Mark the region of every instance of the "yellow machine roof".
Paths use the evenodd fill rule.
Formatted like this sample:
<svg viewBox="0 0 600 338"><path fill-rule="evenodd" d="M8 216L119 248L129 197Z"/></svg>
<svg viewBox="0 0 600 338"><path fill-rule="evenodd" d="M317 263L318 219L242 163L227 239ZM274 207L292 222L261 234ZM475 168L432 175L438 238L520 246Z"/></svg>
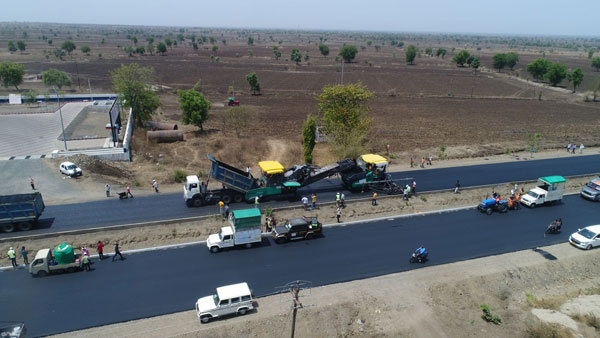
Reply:
<svg viewBox="0 0 600 338"><path fill-rule="evenodd" d="M363 154L365 155L361 155L362 160L366 162L367 163L375 164L387 162L387 159L379 155L373 154Z"/></svg>
<svg viewBox="0 0 600 338"><path fill-rule="evenodd" d="M258 163L258 164L262 171L266 173L267 174L275 174L282 173L284 172L284 168L279 162L275 161L262 161Z"/></svg>

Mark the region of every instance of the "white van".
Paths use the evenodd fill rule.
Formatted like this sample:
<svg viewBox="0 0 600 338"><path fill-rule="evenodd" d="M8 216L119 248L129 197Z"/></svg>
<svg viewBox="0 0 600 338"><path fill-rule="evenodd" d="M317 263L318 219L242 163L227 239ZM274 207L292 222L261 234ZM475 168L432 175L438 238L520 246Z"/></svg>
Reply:
<svg viewBox="0 0 600 338"><path fill-rule="evenodd" d="M198 318L200 319L202 323L207 323L213 318L219 317L230 314L234 314L243 315L254 308L251 291L246 283L240 283L238 284L230 285L217 288L215 295L199 298L196 303L196 310Z"/></svg>

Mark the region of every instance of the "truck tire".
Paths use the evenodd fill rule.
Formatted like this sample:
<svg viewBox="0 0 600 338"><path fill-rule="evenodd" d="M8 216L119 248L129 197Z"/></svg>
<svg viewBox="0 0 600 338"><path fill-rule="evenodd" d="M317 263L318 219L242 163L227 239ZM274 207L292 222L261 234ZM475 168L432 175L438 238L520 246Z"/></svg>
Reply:
<svg viewBox="0 0 600 338"><path fill-rule="evenodd" d="M3 223L1 227L2 231L8 233L13 232L15 229L15 227L13 223Z"/></svg>
<svg viewBox="0 0 600 338"><path fill-rule="evenodd" d="M203 317L202 315L200 319L202 323L208 323L211 319L212 317L209 315L204 315Z"/></svg>
<svg viewBox="0 0 600 338"><path fill-rule="evenodd" d="M492 208L488 207L485 211L487 215L491 215L493 212Z"/></svg>
<svg viewBox="0 0 600 338"><path fill-rule="evenodd" d="M287 241L285 237L279 237L275 239L275 242L279 244L282 244L286 242Z"/></svg>
<svg viewBox="0 0 600 338"><path fill-rule="evenodd" d="M17 225L19 229L19 230L23 231L27 231L31 230L32 226L33 225L29 222L21 222Z"/></svg>
<svg viewBox="0 0 600 338"><path fill-rule="evenodd" d="M235 196L234 194L234 202L236 203L240 203L244 201L244 196L240 194L236 194Z"/></svg>
<svg viewBox="0 0 600 338"><path fill-rule="evenodd" d="M47 272L45 270L41 270L37 272L36 276L39 277L43 277L47 275Z"/></svg>
<svg viewBox="0 0 600 338"><path fill-rule="evenodd" d="M536 207L536 204L534 203L532 204L531 204L530 208L532 208L532 209Z"/></svg>
<svg viewBox="0 0 600 338"><path fill-rule="evenodd" d="M314 239L314 233L308 233L305 237L305 239L309 240Z"/></svg>
<svg viewBox="0 0 600 338"><path fill-rule="evenodd" d="M245 315L247 312L247 308L242 308L238 310L237 314L240 315Z"/></svg>
<svg viewBox="0 0 600 338"><path fill-rule="evenodd" d="M221 249L217 246L213 246L210 248L210 252L213 253L218 253L220 250Z"/></svg>
<svg viewBox="0 0 600 338"><path fill-rule="evenodd" d="M229 194L224 194L221 196L221 200L226 204L230 204L232 201L232 196Z"/></svg>
<svg viewBox="0 0 600 338"><path fill-rule="evenodd" d="M201 207L203 205L203 201L201 197L197 196L192 199L192 205L195 207Z"/></svg>

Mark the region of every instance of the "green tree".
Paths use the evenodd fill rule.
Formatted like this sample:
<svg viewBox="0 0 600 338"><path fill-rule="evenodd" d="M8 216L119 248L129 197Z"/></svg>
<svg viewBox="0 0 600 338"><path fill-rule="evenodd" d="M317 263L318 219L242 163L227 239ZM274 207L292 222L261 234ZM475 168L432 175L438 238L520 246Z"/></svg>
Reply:
<svg viewBox="0 0 600 338"><path fill-rule="evenodd" d="M514 66L518 63L519 59L519 55L518 54L513 52L510 52L506 54L505 58L506 62L506 66L513 70Z"/></svg>
<svg viewBox="0 0 600 338"><path fill-rule="evenodd" d="M412 45L408 45L405 51L405 56L406 62L412 65L414 61L417 54L417 50L416 46Z"/></svg>
<svg viewBox="0 0 600 338"><path fill-rule="evenodd" d="M295 62L297 63L295 64L299 64L300 61L301 63L302 56L299 50L294 48L291 52L290 59L291 60Z"/></svg>
<svg viewBox="0 0 600 338"><path fill-rule="evenodd" d="M89 55L89 54L91 50L89 46L85 45L81 47L81 51L86 54Z"/></svg>
<svg viewBox="0 0 600 338"><path fill-rule="evenodd" d="M304 57L304 61L307 62L309 61L310 57L309 53L310 52L306 51Z"/></svg>
<svg viewBox="0 0 600 338"><path fill-rule="evenodd" d="M312 160L313 158L312 154L316 143L316 128L317 118L316 116L308 115L303 125L303 129L302 134L303 138L304 158L306 164L312 164Z"/></svg>
<svg viewBox="0 0 600 338"><path fill-rule="evenodd" d="M254 43L254 38L249 36L247 40L247 44L249 45L253 45Z"/></svg>
<svg viewBox="0 0 600 338"><path fill-rule="evenodd" d="M577 68L572 72L567 74L567 78L569 82L573 84L573 92L575 92L577 87L578 86L583 82L584 76L584 75L581 69Z"/></svg>
<svg viewBox="0 0 600 338"><path fill-rule="evenodd" d="M329 47L327 45L323 44L319 44L318 48L319 48L321 54L326 57L327 56L329 55Z"/></svg>
<svg viewBox="0 0 600 338"><path fill-rule="evenodd" d="M552 86L556 86L557 85L564 80L567 76L567 68L565 64L558 62L554 63L551 63L545 76L550 82Z"/></svg>
<svg viewBox="0 0 600 338"><path fill-rule="evenodd" d="M178 34L177 37L177 41L178 39L181 43L182 42L186 39L185 38L183 34Z"/></svg>
<svg viewBox="0 0 600 338"><path fill-rule="evenodd" d="M182 122L185 124L191 124L196 126L203 130L203 124L208 118L208 112L211 107L211 102L207 100L203 94L193 89L179 92L179 101L182 112Z"/></svg>
<svg viewBox="0 0 600 338"><path fill-rule="evenodd" d="M145 47L143 46L140 46L136 47L135 51L137 54L144 55L145 53Z"/></svg>
<svg viewBox="0 0 600 338"><path fill-rule="evenodd" d="M26 44L23 40L19 40L15 43L17 44L17 48L18 48L20 52L24 52L26 49Z"/></svg>
<svg viewBox="0 0 600 338"><path fill-rule="evenodd" d="M258 80L257 74L254 71L246 76L246 80L247 80L253 93L251 94L253 95L257 95L257 91L259 96L260 94L261 88L260 84Z"/></svg>
<svg viewBox="0 0 600 338"><path fill-rule="evenodd" d="M153 44L154 40L154 37L150 36L148 36L147 35L146 40L149 44Z"/></svg>
<svg viewBox="0 0 600 338"><path fill-rule="evenodd" d="M163 54L167 51L167 47L165 43L163 42L159 42L157 45L157 52L161 53L161 55L165 55Z"/></svg>
<svg viewBox="0 0 600 338"><path fill-rule="evenodd" d="M355 59L356 56L358 52L357 48L353 45L347 45L343 47L339 53L339 54L346 63L348 63Z"/></svg>
<svg viewBox="0 0 600 338"><path fill-rule="evenodd" d="M480 66L480 61L478 57L474 57L470 64L470 68L471 67L475 69L478 69Z"/></svg>
<svg viewBox="0 0 600 338"><path fill-rule="evenodd" d="M325 86L318 98L319 112L322 118L324 132L329 136L329 141L333 146L334 150L339 158L355 157L361 154L363 150L363 141L368 132L371 122L368 117L368 113L370 109L367 103L375 94L359 82L354 84L344 85Z"/></svg>
<svg viewBox="0 0 600 338"><path fill-rule="evenodd" d="M504 68L507 64L507 55L503 53L498 53L500 54L495 54L493 57L493 67L497 69L499 71Z"/></svg>
<svg viewBox="0 0 600 338"><path fill-rule="evenodd" d="M592 58L592 60L591 64L593 68L595 68L596 71L599 71L600 69L600 56Z"/></svg>
<svg viewBox="0 0 600 338"><path fill-rule="evenodd" d="M431 56L433 56L433 49L431 47L427 47L426 49L425 47L425 51L424 49L426 55Z"/></svg>
<svg viewBox="0 0 600 338"><path fill-rule="evenodd" d="M452 60L454 62L458 65L458 66L463 67L467 59L469 58L470 54L467 50L460 50L462 51L458 52Z"/></svg>
<svg viewBox="0 0 600 338"><path fill-rule="evenodd" d="M50 87L55 86L60 89L64 86L70 86L72 82L71 79L67 73L54 69L49 69L46 71L42 72L42 80L45 85Z"/></svg>
<svg viewBox="0 0 600 338"><path fill-rule="evenodd" d="M127 53L129 57L132 57L133 55L136 51L136 49L135 49L131 46L127 46L122 49Z"/></svg>
<svg viewBox="0 0 600 338"><path fill-rule="evenodd" d="M25 72L23 64L18 64L6 61L7 62L0 62L0 78L2 79L3 85L7 88L10 86L14 86L19 91L18 85L23 84L23 79Z"/></svg>
<svg viewBox="0 0 600 338"><path fill-rule="evenodd" d="M146 48L146 51L150 53L150 55L153 55L154 49L154 45L150 43L149 43Z"/></svg>
<svg viewBox="0 0 600 338"><path fill-rule="evenodd" d="M135 44L139 43L138 42L138 40L136 36L132 36L134 37L131 37L131 41Z"/></svg>
<svg viewBox="0 0 600 338"><path fill-rule="evenodd" d="M65 50L69 55L76 49L76 46L72 41L68 40L64 42L63 42L61 46L61 49Z"/></svg>
<svg viewBox="0 0 600 338"><path fill-rule="evenodd" d="M594 53L595 53L595 49L594 48L590 48L588 51L588 59L591 59L592 58Z"/></svg>
<svg viewBox="0 0 600 338"><path fill-rule="evenodd" d="M273 52L276 59L277 61L280 58L282 54L281 53L278 48L278 46L273 46Z"/></svg>
<svg viewBox="0 0 600 338"><path fill-rule="evenodd" d="M160 105L159 99L156 93L151 89L150 82L155 79L154 69L150 67L140 67L138 64L134 63L129 65L121 65L121 67L110 72L111 77L114 89L120 96L122 103L125 108L132 108L135 119L138 126L143 126L143 123L149 119L154 112Z"/></svg>
<svg viewBox="0 0 600 338"><path fill-rule="evenodd" d="M438 48L436 52L436 56L439 57L440 55L443 59L444 58L447 52L447 50L443 48Z"/></svg>
<svg viewBox="0 0 600 338"><path fill-rule="evenodd" d="M165 41L164 41L166 45L170 48L172 47L173 42L174 41L169 38L166 38Z"/></svg>
<svg viewBox="0 0 600 338"><path fill-rule="evenodd" d="M15 44L12 40L9 40L8 43L8 49L11 53L17 51L17 48Z"/></svg>
<svg viewBox="0 0 600 338"><path fill-rule="evenodd" d="M64 60L65 54L64 50L56 48L56 49L53 50L53 53L55 57L61 59L59 60Z"/></svg>
<svg viewBox="0 0 600 338"><path fill-rule="evenodd" d="M538 81L543 79L548 70L549 67L551 63L550 61L544 58L537 58L535 61L527 65L527 72L531 74L534 79Z"/></svg>
<svg viewBox="0 0 600 338"><path fill-rule="evenodd" d="M217 52L218 50L218 46L216 45L212 45L211 49L213 52Z"/></svg>

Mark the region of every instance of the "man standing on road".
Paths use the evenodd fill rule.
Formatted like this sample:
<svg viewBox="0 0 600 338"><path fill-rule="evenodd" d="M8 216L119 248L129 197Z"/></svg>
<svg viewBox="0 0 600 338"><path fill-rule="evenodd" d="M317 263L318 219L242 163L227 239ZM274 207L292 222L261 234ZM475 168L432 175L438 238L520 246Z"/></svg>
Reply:
<svg viewBox="0 0 600 338"><path fill-rule="evenodd" d="M16 254L13 248L11 246L9 250L7 253L13 267L14 268L16 269L17 267L16 258Z"/></svg>
<svg viewBox="0 0 600 338"><path fill-rule="evenodd" d="M426 158L422 157L420 166L421 168L425 168L425 159Z"/></svg>
<svg viewBox="0 0 600 338"><path fill-rule="evenodd" d="M119 249L119 243L117 240L115 243L115 253L112 259L113 263L117 255L119 255L120 259L123 260L125 260L124 259Z"/></svg>
<svg viewBox="0 0 600 338"><path fill-rule="evenodd" d="M223 201L222 200L218 202L219 209L220 215L224 215L224 205L225 205Z"/></svg>
<svg viewBox="0 0 600 338"><path fill-rule="evenodd" d="M571 148L571 143L568 143L567 148L566 146L567 152L568 153L569 153Z"/></svg>
<svg viewBox="0 0 600 338"><path fill-rule="evenodd" d="M28 265L29 264L28 259L28 253L24 246L22 246L21 251L22 256L24 261L24 265Z"/></svg>
<svg viewBox="0 0 600 338"><path fill-rule="evenodd" d="M414 159L412 155L410 158L410 167L413 168L414 163Z"/></svg>
<svg viewBox="0 0 600 338"><path fill-rule="evenodd" d="M460 184L460 183L458 179L457 180L455 186L455 188L454 193L456 194L461 193L459 192Z"/></svg>
<svg viewBox="0 0 600 338"><path fill-rule="evenodd" d="M428 159L428 165L430 165L431 167L432 163L432 158L433 158L431 154L429 154Z"/></svg>
<svg viewBox="0 0 600 338"><path fill-rule="evenodd" d="M100 260L102 260L104 259L103 250L104 245L102 241L98 241L97 246L97 250L99 257Z"/></svg>
<svg viewBox="0 0 600 338"><path fill-rule="evenodd" d="M254 204L256 209L259 209L259 198L257 195L255 198L255 202Z"/></svg>
<svg viewBox="0 0 600 338"><path fill-rule="evenodd" d="M313 193L311 197L312 199L312 210L315 210L316 209L317 197L316 193Z"/></svg>
<svg viewBox="0 0 600 338"><path fill-rule="evenodd" d="M308 210L308 198L305 196L303 196L301 200L303 204L304 210Z"/></svg>
<svg viewBox="0 0 600 338"><path fill-rule="evenodd" d="M339 207L341 203L341 196L340 192L337 192L335 197L336 199L336 206Z"/></svg>
<svg viewBox="0 0 600 338"><path fill-rule="evenodd" d="M572 154L576 154L575 153L577 147L575 143L573 143L572 146Z"/></svg>
<svg viewBox="0 0 600 338"><path fill-rule="evenodd" d="M110 197L110 188L109 184L106 184L105 187L106 197Z"/></svg>
<svg viewBox="0 0 600 338"><path fill-rule="evenodd" d="M415 197L417 195L416 190L416 181L413 181L412 184L412 189L411 191Z"/></svg>
<svg viewBox="0 0 600 338"><path fill-rule="evenodd" d="M336 211L337 223L340 223L341 211L341 207L338 206Z"/></svg>
<svg viewBox="0 0 600 338"><path fill-rule="evenodd" d="M156 193L159 193L158 184L156 180L157 179L153 179L153 183L152 185Z"/></svg>
<svg viewBox="0 0 600 338"><path fill-rule="evenodd" d="M580 143L579 152L581 154L582 154L584 147L583 142L581 145Z"/></svg>
<svg viewBox="0 0 600 338"><path fill-rule="evenodd" d="M34 180L31 176L29 179L29 182L31 186L32 190L35 190Z"/></svg>
<svg viewBox="0 0 600 338"><path fill-rule="evenodd" d="M127 196L131 197L132 198L134 197L131 192L130 186L127 186L126 188L126 192Z"/></svg>
<svg viewBox="0 0 600 338"><path fill-rule="evenodd" d="M229 207L227 203L224 208L224 215L227 220L229 217Z"/></svg>
<svg viewBox="0 0 600 338"><path fill-rule="evenodd" d="M343 192L342 191L340 200L341 202L341 207L344 208L345 208L345 196Z"/></svg>
<svg viewBox="0 0 600 338"><path fill-rule="evenodd" d="M375 191L372 196L372 206L376 206L377 204L377 194Z"/></svg>
<svg viewBox="0 0 600 338"><path fill-rule="evenodd" d="M90 271L90 263L89 256L85 255L84 255L82 260L84 269L86 272L89 271Z"/></svg>

